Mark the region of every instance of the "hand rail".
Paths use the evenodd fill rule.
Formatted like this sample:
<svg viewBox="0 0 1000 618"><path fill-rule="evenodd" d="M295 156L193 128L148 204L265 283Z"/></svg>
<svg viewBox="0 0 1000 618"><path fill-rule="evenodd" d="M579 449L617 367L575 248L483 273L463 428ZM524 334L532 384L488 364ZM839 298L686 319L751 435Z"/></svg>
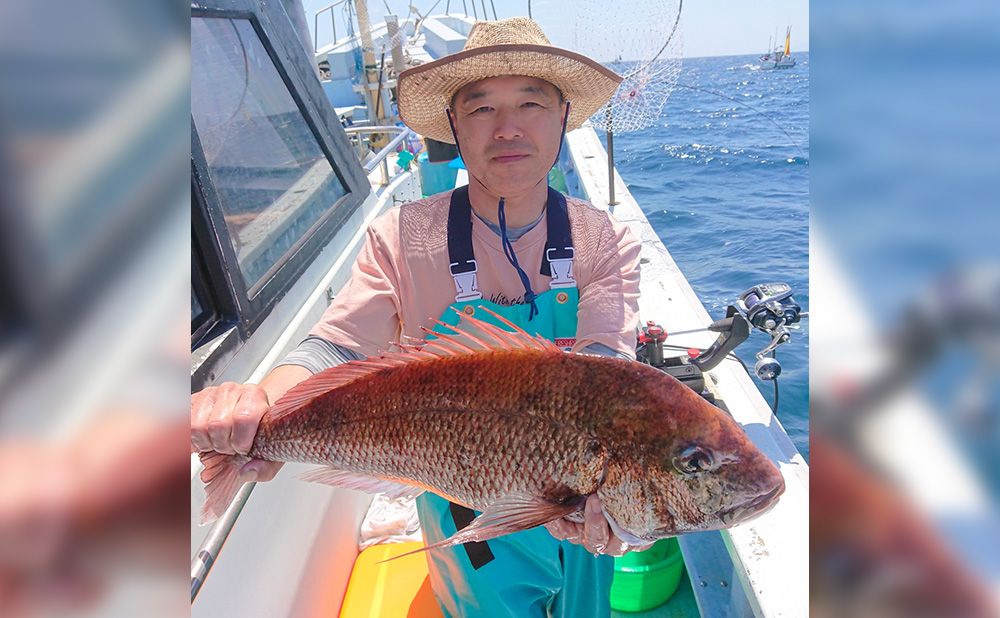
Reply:
<svg viewBox="0 0 1000 618"><path fill-rule="evenodd" d="M386 158L389 154L395 151L398 147L413 131L407 127L401 127L393 125L387 126L373 126L351 127L345 128L345 132L349 135L358 135L368 133L391 133L396 132L400 133L387 144L367 162L363 166L366 173L367 174L374 170L377 165L382 164L382 185L388 184L388 166Z"/></svg>
<svg viewBox="0 0 1000 618"><path fill-rule="evenodd" d="M330 11L330 15L333 38L332 43L336 43L337 38L336 33L336 18L333 9L343 4L351 2L353 0L339 0L318 10L314 16L314 28L313 33L314 53L318 52L318 24L319 16L326 11Z"/></svg>
<svg viewBox="0 0 1000 618"><path fill-rule="evenodd" d="M196 553L192 561L191 572L191 603L193 604L201 588L248 499L256 483L247 483L241 487L233 501L222 516L215 523Z"/></svg>

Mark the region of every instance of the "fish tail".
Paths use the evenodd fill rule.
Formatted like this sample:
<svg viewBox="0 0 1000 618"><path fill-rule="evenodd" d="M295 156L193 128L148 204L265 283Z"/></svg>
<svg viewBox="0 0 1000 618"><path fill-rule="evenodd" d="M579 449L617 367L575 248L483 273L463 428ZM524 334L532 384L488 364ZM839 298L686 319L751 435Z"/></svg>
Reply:
<svg viewBox="0 0 1000 618"><path fill-rule="evenodd" d="M199 457L204 467L200 477L205 484L206 499L201 511L201 525L211 523L220 517L232 502L243 483L239 477L240 469L252 459L244 455L231 455L210 451L201 453Z"/></svg>

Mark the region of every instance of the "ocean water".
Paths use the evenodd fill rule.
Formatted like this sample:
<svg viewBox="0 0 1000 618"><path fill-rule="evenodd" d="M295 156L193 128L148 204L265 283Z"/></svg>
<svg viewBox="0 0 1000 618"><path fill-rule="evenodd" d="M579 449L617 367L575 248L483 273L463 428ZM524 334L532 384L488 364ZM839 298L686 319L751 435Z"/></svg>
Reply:
<svg viewBox="0 0 1000 618"><path fill-rule="evenodd" d="M658 120L649 128L614 135L614 154L617 169L658 234L714 318L724 317L725 309L744 290L759 282L786 281L795 290L794 299L808 312L809 146L809 53L796 53L797 66L782 70L758 70L755 55L684 59L677 83ZM780 365L778 418L800 452L808 459L808 319L803 320L801 330L794 332L791 341L779 347L777 355ZM756 353L771 340L763 333L756 331L735 351L752 369ZM773 402L773 384L753 378L768 402Z"/></svg>

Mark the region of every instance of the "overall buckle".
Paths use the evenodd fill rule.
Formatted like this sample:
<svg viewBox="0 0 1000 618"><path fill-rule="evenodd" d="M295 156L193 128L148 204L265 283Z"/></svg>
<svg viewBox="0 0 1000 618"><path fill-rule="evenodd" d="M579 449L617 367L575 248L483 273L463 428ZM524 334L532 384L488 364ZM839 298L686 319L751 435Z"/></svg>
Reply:
<svg viewBox="0 0 1000 618"><path fill-rule="evenodd" d="M570 247L561 249L557 248L551 248L546 250L546 258L549 263L552 278L550 282L550 289L567 288L574 288L578 286L573 276L574 249Z"/></svg>
<svg viewBox="0 0 1000 618"><path fill-rule="evenodd" d="M450 264L450 272L454 280L457 294L455 298L456 302L460 302L472 300L477 300L482 298L482 294L478 287L477 271L479 266L474 258L463 263L455 262Z"/></svg>

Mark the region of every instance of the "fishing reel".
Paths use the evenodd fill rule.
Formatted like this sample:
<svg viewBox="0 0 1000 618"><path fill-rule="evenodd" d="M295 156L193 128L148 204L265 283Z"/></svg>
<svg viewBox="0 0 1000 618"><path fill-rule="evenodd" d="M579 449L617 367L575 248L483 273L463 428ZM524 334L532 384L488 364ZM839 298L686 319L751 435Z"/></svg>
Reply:
<svg viewBox="0 0 1000 618"><path fill-rule="evenodd" d="M781 372L781 366L775 357L775 351L778 346L790 340L790 330L795 329L804 315L799 304L794 300L791 287L787 283L776 282L755 285L741 294L736 303L737 311L754 327L771 336L771 342L763 349L756 354L755 374L762 380L774 380Z"/></svg>
<svg viewBox="0 0 1000 618"><path fill-rule="evenodd" d="M781 374L781 365L775 357L775 350L781 345L790 341L792 330L799 328L798 323L808 315L794 299L792 289L787 283L774 282L756 285L741 293L736 302L727 307L726 317L715 321L707 327L674 334L708 331L719 333L718 338L706 349L689 348L686 355L667 357L664 352L667 331L661 326L648 321L638 338L637 358L670 374L704 396L704 373L715 367L748 338L752 328L767 333L771 338L770 343L757 353L754 373L762 380L774 380Z"/></svg>

